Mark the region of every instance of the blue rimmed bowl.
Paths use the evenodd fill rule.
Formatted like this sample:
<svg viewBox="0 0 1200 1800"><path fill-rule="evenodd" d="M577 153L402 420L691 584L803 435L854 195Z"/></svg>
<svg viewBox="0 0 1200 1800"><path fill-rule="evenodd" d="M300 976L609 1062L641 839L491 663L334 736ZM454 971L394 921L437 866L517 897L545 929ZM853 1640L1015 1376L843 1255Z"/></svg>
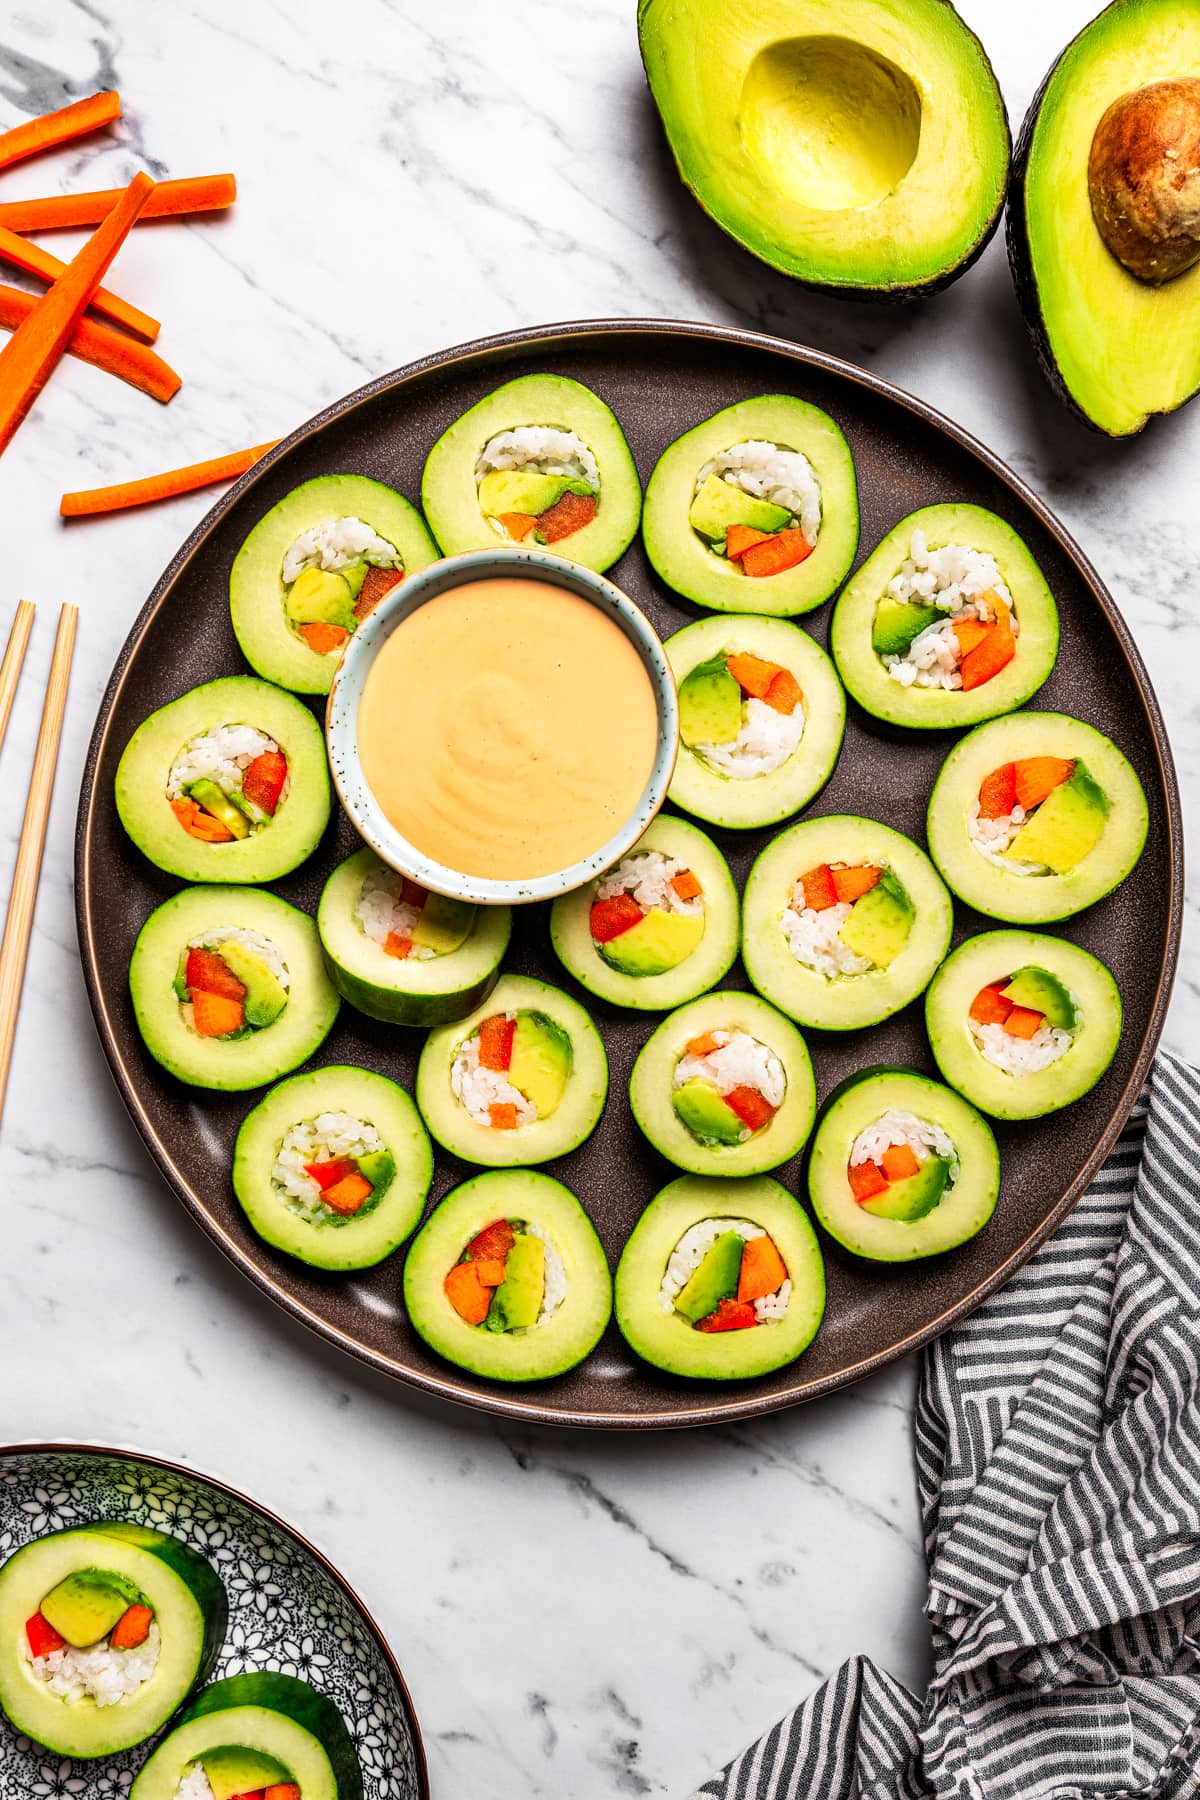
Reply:
<svg viewBox="0 0 1200 1800"><path fill-rule="evenodd" d="M565 559L525 547L506 547L453 556L405 577L362 623L347 644L329 696L325 726L330 764L339 798L354 827L385 863L429 890L481 905L519 905L553 898L579 888L620 861L646 831L663 804L673 774L678 746L678 710L675 685L661 641L641 610L608 579ZM358 746L358 712L365 684L378 652L400 625L429 600L458 586L494 577L511 578L516 574L577 595L608 616L633 644L651 681L658 715L655 761L640 800L620 829L592 854L559 871L526 879L496 879L462 873L429 857L398 832L380 806L363 773Z"/></svg>

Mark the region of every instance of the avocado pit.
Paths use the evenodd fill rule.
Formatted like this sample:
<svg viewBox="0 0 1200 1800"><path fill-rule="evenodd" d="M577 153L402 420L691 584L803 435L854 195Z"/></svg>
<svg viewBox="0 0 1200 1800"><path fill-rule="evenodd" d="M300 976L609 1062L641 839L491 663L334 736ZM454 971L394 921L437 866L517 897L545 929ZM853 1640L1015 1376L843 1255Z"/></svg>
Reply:
<svg viewBox="0 0 1200 1800"><path fill-rule="evenodd" d="M1171 280L1200 260L1200 77L1158 81L1120 96L1104 113L1093 136L1088 165L1088 188L1095 225L1111 254L1137 279L1156 284Z"/></svg>

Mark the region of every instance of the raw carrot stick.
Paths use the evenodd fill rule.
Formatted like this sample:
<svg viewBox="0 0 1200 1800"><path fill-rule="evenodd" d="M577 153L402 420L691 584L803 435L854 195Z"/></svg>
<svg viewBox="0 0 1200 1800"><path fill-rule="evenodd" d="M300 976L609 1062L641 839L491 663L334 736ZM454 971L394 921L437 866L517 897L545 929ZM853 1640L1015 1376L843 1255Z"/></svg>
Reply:
<svg viewBox="0 0 1200 1800"><path fill-rule="evenodd" d="M66 265L59 257L0 225L0 259L51 282L62 274ZM150 342L156 340L161 328L159 321L101 286L95 290L91 303L91 307Z"/></svg>
<svg viewBox="0 0 1200 1800"><path fill-rule="evenodd" d="M66 348L94 292L155 186L150 176L137 174L106 219L68 265L63 275L46 291L0 353L0 454L7 447Z"/></svg>
<svg viewBox="0 0 1200 1800"><path fill-rule="evenodd" d="M91 226L101 221L119 198L122 190L103 190L82 193L0 202L0 222L13 231L30 232ZM236 179L231 173L159 182L142 215L143 219L170 217L226 208L236 199Z"/></svg>
<svg viewBox="0 0 1200 1800"><path fill-rule="evenodd" d="M240 476L272 448L278 439L248 449L139 480L64 494L60 503L60 515L67 518L107 513L177 496Z"/></svg>
<svg viewBox="0 0 1200 1800"><path fill-rule="evenodd" d="M0 135L0 169L18 161L101 128L121 117L121 103L117 91L104 91L23 123Z"/></svg>
<svg viewBox="0 0 1200 1800"><path fill-rule="evenodd" d="M152 348L84 315L79 321L67 346L68 353L116 376L161 402L169 401L181 385L181 377ZM38 305L38 296L0 284L0 328L14 331Z"/></svg>

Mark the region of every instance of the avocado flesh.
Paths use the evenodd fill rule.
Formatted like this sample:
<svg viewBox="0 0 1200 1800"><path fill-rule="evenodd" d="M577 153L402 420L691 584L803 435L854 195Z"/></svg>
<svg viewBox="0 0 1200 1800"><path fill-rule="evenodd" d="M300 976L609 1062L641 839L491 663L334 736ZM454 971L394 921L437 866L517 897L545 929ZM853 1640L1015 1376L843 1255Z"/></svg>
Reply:
<svg viewBox="0 0 1200 1800"><path fill-rule="evenodd" d="M571 1072L572 1058L570 1041L566 1034L548 1018L535 1012L520 1012L517 1017L508 1076L509 1081L536 1107L539 1120L550 1116L560 1104Z"/></svg>
<svg viewBox="0 0 1200 1800"><path fill-rule="evenodd" d="M137 1591L118 1577L96 1570L81 1570L68 1575L43 1599L40 1610L46 1620L71 1647L81 1649L89 1647L106 1638L130 1605L137 1601Z"/></svg>
<svg viewBox="0 0 1200 1800"><path fill-rule="evenodd" d="M198 1759L212 1789L214 1800L234 1800L235 1796L259 1793L264 1787L292 1781L291 1773L276 1760L260 1752L235 1746L227 1746L203 1751Z"/></svg>
<svg viewBox="0 0 1200 1800"><path fill-rule="evenodd" d="M883 1194L863 1203L864 1209L880 1217L903 1221L914 1221L924 1217L940 1202L948 1183L950 1165L944 1158L930 1156L913 1175L891 1184Z"/></svg>
<svg viewBox="0 0 1200 1800"><path fill-rule="evenodd" d="M498 1331L529 1328L537 1323L545 1290L545 1246L541 1239L531 1234L517 1234L506 1259L504 1280L495 1291L485 1323L488 1329Z"/></svg>
<svg viewBox="0 0 1200 1800"><path fill-rule="evenodd" d="M613 967L628 975L647 976L665 973L679 966L698 945L704 935L705 921L703 913L687 914L668 912L655 908L646 914L639 923L599 947L601 956Z"/></svg>
<svg viewBox="0 0 1200 1800"><path fill-rule="evenodd" d="M186 791L194 801L226 827L236 839L244 839L249 836L249 822L242 809L226 796L219 786L209 778L201 777L189 784Z"/></svg>
<svg viewBox="0 0 1200 1800"><path fill-rule="evenodd" d="M365 581L368 570L371 566L366 560L362 559L347 565L336 572L347 585L352 601L356 600Z"/></svg>
<svg viewBox="0 0 1200 1800"><path fill-rule="evenodd" d="M509 513L538 516L552 507L568 492L585 495L595 492L586 482L566 476L546 474L525 470L496 470L486 473L479 484L479 504L484 514L494 517Z"/></svg>
<svg viewBox="0 0 1200 1800"><path fill-rule="evenodd" d="M739 1280L744 1241L738 1233L730 1231L716 1239L675 1299L675 1309L694 1324L711 1315L722 1300L736 1295Z"/></svg>
<svg viewBox="0 0 1200 1800"><path fill-rule="evenodd" d="M261 957L236 940L231 940L220 946L219 955L236 978L247 989L243 1004L246 1024L260 1028L271 1024L283 1011L288 999L287 991Z"/></svg>
<svg viewBox="0 0 1200 1800"><path fill-rule="evenodd" d="M839 938L854 953L864 957L878 967L887 969L907 944L915 915L912 905L902 885L889 869L878 882L854 903L838 934Z"/></svg>
<svg viewBox="0 0 1200 1800"><path fill-rule="evenodd" d="M872 626L871 647L879 655L904 655L920 633L938 620L947 616L940 608L931 605L915 602L902 602L886 597L878 605Z"/></svg>
<svg viewBox="0 0 1200 1800"><path fill-rule="evenodd" d="M310 566L301 571L287 592L285 604L288 616L294 624L329 623L353 632L357 622L354 610L354 595L349 581L342 573L323 570Z"/></svg>
<svg viewBox="0 0 1200 1800"><path fill-rule="evenodd" d="M725 1144L739 1144L745 1131L744 1124L727 1104L714 1084L700 1077L693 1077L672 1091L672 1106L681 1123L698 1138Z"/></svg>
<svg viewBox="0 0 1200 1800"><path fill-rule="evenodd" d="M476 907L472 904L430 892L424 903L412 934L413 945L432 949L439 955L448 954L459 947L470 934L475 919Z"/></svg>
<svg viewBox="0 0 1200 1800"><path fill-rule="evenodd" d="M1049 971L1032 965L1018 970L1002 991L1004 997L1014 1005L1042 1013L1048 1026L1058 1029L1072 1030L1077 1022L1076 1010L1066 987Z"/></svg>
<svg viewBox="0 0 1200 1800"><path fill-rule="evenodd" d="M788 509L752 495L714 473L710 473L701 485L692 502L689 512L689 522L694 530L710 540L724 540L730 525L739 524L769 533L778 532L790 523L793 515Z"/></svg>
<svg viewBox="0 0 1200 1800"><path fill-rule="evenodd" d="M1200 73L1200 14L1176 0L1117 0L1080 33L1059 59L1023 124L1009 212L1009 240L1019 300L1047 371L1072 405L1097 429L1118 437L1140 431L1152 414L1174 411L1200 389L1200 264L1157 286L1132 276L1107 249L1093 219L1087 180L1088 159L1097 124L1113 101L1153 82Z"/></svg>
<svg viewBox="0 0 1200 1800"><path fill-rule="evenodd" d="M1056 874L1065 874L1077 866L1096 846L1103 834L1108 810L1106 797L1081 763L1077 762L1073 776L1053 790L1020 829L1004 854L1009 858L1043 864Z"/></svg>
<svg viewBox="0 0 1200 1800"><path fill-rule="evenodd" d="M363 1178L370 1183L373 1191L372 1198L376 1200L380 1198L394 1180L396 1172L395 1159L389 1151L384 1150L367 1154L358 1160L358 1169Z"/></svg>
<svg viewBox="0 0 1200 1800"><path fill-rule="evenodd" d="M728 670L724 657L716 657L696 667L685 676L679 687L678 697L681 741L688 747L731 742L739 735L742 724L742 694L740 686Z"/></svg>

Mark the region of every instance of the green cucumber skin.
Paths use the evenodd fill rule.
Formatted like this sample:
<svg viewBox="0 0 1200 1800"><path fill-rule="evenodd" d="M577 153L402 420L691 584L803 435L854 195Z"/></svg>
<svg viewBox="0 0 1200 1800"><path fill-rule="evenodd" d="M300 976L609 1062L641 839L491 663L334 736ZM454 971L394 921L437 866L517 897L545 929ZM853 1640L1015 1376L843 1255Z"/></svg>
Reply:
<svg viewBox="0 0 1200 1800"><path fill-rule="evenodd" d="M418 995L384 990L346 970L324 948L324 958L330 979L341 997L358 1011L383 1023L420 1028L429 1028L456 1021L474 1011L489 995L499 979L502 971L499 965L485 977L449 995Z"/></svg>
<svg viewBox="0 0 1200 1800"><path fill-rule="evenodd" d="M158 1544L142 1539L145 1528L128 1525L121 1521L106 1521L88 1527L88 1532L135 1542L166 1565L191 1592L205 1621L204 1637L195 1679L196 1684L205 1681L211 1672L228 1630L228 1598L223 1582L206 1559L176 1538L164 1533L155 1533L161 1540Z"/></svg>
<svg viewBox="0 0 1200 1800"><path fill-rule="evenodd" d="M224 1678L205 1689L178 1717L178 1727L200 1718L239 1707L256 1707L282 1714L309 1732L320 1743L330 1761L337 1783L339 1800L363 1800L361 1767L346 1725L338 1708L326 1697L296 1677L273 1672L255 1672Z"/></svg>

